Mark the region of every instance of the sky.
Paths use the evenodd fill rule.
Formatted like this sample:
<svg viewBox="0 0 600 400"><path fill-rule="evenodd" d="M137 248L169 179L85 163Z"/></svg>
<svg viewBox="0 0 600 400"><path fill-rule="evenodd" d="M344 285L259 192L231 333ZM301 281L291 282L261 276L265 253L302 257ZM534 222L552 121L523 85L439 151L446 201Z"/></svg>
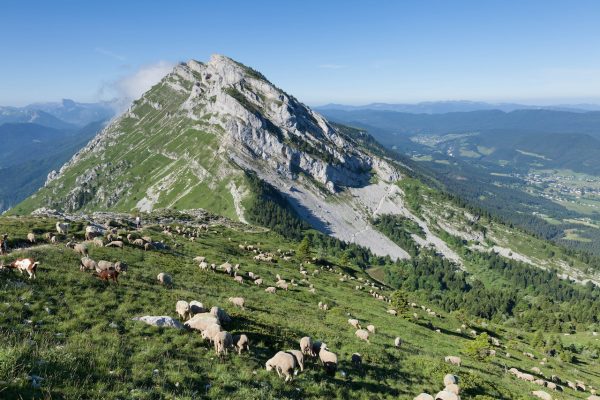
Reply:
<svg viewBox="0 0 600 400"><path fill-rule="evenodd" d="M515 101L530 104L600 103L600 1L493 1L432 0L376 1L332 0L220 1L134 1L1 0L0 12L0 105L17 105L68 98L88 102L120 96L136 96L169 71L173 64L191 59L206 60L214 53L224 54L260 71L278 86L310 105L330 103L363 104L374 102L405 103L441 100Z"/></svg>

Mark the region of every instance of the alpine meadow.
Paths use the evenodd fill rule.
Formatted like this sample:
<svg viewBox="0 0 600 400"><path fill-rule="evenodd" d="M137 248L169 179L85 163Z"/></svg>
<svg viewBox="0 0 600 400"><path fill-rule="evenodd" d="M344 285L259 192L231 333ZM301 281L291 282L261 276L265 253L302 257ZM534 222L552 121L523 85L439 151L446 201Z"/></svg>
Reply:
<svg viewBox="0 0 600 400"><path fill-rule="evenodd" d="M528 36L521 41L497 21L523 29L530 21L552 38L572 26L568 38L583 40L568 51L577 71L593 80L595 59L578 53L599 28L587 20L596 6L583 1L578 12L553 3L540 13L560 27L556 33L526 5L456 2L453 6L423 2L440 12L429 15L423 4L307 2L305 10L271 2L183 5L176 11L149 1L146 9L113 3L77 5L59 1L54 5L31 2L31 22L41 24L34 32L45 44L44 26L55 41L50 55L25 36L6 47L6 75L13 72L15 81L0 77L1 101L14 101L0 112L0 399L217 399L600 400L600 212L595 210L600 203L600 110L589 91L596 87L572 79L546 87L564 91L538 105L524 99L548 94L535 85L550 77L563 80L564 70L549 68L525 86L517 74L495 79L496 68L466 74L459 67L488 65L473 53L483 45L512 60L522 53L518 68L503 58L502 74L546 60L550 47L535 47ZM56 74L57 81L27 83L20 76L43 67L30 62L22 72L11 60L30 60L16 45L32 46L49 59L45 74ZM211 48L229 50L236 58L214 53L206 59L148 64L148 60L167 59L195 50L204 54ZM74 57L85 42L99 61L82 67L59 60L58 49ZM433 54L448 56L448 66L415 68L411 63L433 62ZM96 97L83 95L87 79L99 81ZM5 12L25 19L25 5L10 4ZM497 39L496 33L515 43L509 52ZM66 25L49 27L40 13ZM99 34L105 17L116 24ZM54 95L87 99L51 101ZM401 67L394 55L406 50ZM278 27L263 25L269 17ZM461 40L473 48L458 47Z"/></svg>

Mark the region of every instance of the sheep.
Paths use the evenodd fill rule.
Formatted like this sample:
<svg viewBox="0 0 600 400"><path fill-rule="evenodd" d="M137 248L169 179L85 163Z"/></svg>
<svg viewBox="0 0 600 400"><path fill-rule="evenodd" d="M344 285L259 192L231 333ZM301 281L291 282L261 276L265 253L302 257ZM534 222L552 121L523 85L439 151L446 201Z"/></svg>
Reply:
<svg viewBox="0 0 600 400"><path fill-rule="evenodd" d="M531 370L533 372L539 375L541 374L541 372L540 368L536 367L532 367Z"/></svg>
<svg viewBox="0 0 600 400"><path fill-rule="evenodd" d="M373 325L369 325L368 324L367 329L370 333L375 333L375 326Z"/></svg>
<svg viewBox="0 0 600 400"><path fill-rule="evenodd" d="M154 245L151 243L148 242L144 244L144 251L154 250L152 249L154 249Z"/></svg>
<svg viewBox="0 0 600 400"><path fill-rule="evenodd" d="M84 233L85 240L93 240L96 236L100 234L97 229L93 226L87 226L85 230L85 235Z"/></svg>
<svg viewBox="0 0 600 400"><path fill-rule="evenodd" d="M400 347L402 345L402 341L400 337L396 337L394 341L394 346L396 347Z"/></svg>
<svg viewBox="0 0 600 400"><path fill-rule="evenodd" d="M123 249L124 247L124 242L119 240L115 241L112 241L106 244L105 247L115 247Z"/></svg>
<svg viewBox="0 0 600 400"><path fill-rule="evenodd" d="M201 336L203 339L207 339L212 343L217 334L221 332L222 330L221 326L217 323L213 323L201 332Z"/></svg>
<svg viewBox="0 0 600 400"><path fill-rule="evenodd" d="M101 260L97 262L96 267L96 272L99 273L103 270L114 270L115 268L114 263L108 261L102 260Z"/></svg>
<svg viewBox="0 0 600 400"><path fill-rule="evenodd" d="M176 311L183 321L185 321L191 318L191 311L189 303L185 301L181 300L180 300L176 302Z"/></svg>
<svg viewBox="0 0 600 400"><path fill-rule="evenodd" d="M275 294L276 292L276 288L274 287L267 287L265 290L265 292L272 294Z"/></svg>
<svg viewBox="0 0 600 400"><path fill-rule="evenodd" d="M445 358L445 362L455 365L460 367L462 361L460 357L454 356L446 356Z"/></svg>
<svg viewBox="0 0 600 400"><path fill-rule="evenodd" d="M206 261L206 257L201 256L197 256L192 260L198 263L202 263Z"/></svg>
<svg viewBox="0 0 600 400"><path fill-rule="evenodd" d="M96 262L92 259L88 257L82 257L81 260L80 265L80 269L81 271L88 270L98 271L98 266Z"/></svg>
<svg viewBox="0 0 600 400"><path fill-rule="evenodd" d="M93 240L93 244L97 247L104 247L104 243L102 238L100 237L95 237Z"/></svg>
<svg viewBox="0 0 600 400"><path fill-rule="evenodd" d="M77 253L83 255L81 256L86 256L88 255L88 251L87 246L86 246L83 244L75 244L73 248L73 250Z"/></svg>
<svg viewBox="0 0 600 400"><path fill-rule="evenodd" d="M283 374L286 382L293 379L293 373L296 367L296 358L291 354L281 351L279 351L276 355L267 361L265 365L267 371L275 370L280 378Z"/></svg>
<svg viewBox="0 0 600 400"><path fill-rule="evenodd" d="M185 326L191 329L196 330L201 332L205 330L213 324L220 324L219 319L213 315L209 313L199 313L194 315L191 319L184 323Z"/></svg>
<svg viewBox="0 0 600 400"><path fill-rule="evenodd" d="M334 374L337 369L338 360L336 354L328 350L325 344L323 344L320 349L319 353L319 357L327 373Z"/></svg>
<svg viewBox="0 0 600 400"><path fill-rule="evenodd" d="M114 263L114 269L120 273L125 272L128 270L128 266L125 262L121 261L118 261Z"/></svg>
<svg viewBox="0 0 600 400"><path fill-rule="evenodd" d="M222 332L217 333L213 338L216 355L220 355L224 353L227 355L228 353L228 349L233 346L233 341L232 336L229 332L225 331L220 331Z"/></svg>
<svg viewBox="0 0 600 400"><path fill-rule="evenodd" d="M412 400L434 400L433 396L430 395L426 393L421 393Z"/></svg>
<svg viewBox="0 0 600 400"><path fill-rule="evenodd" d="M296 360L296 362L299 367L301 372L303 372L304 368L304 357L303 353L299 350L294 350L287 350L286 353L292 354Z"/></svg>
<svg viewBox="0 0 600 400"><path fill-rule="evenodd" d="M238 354L241 354L243 350L250 351L248 335L242 334L239 335L234 335L232 338L234 347L236 347L238 351Z"/></svg>
<svg viewBox="0 0 600 400"><path fill-rule="evenodd" d="M280 280L276 282L276 287L287 291L289 286L285 281L286 280Z"/></svg>
<svg viewBox="0 0 600 400"><path fill-rule="evenodd" d="M100 280L103 280L107 282L112 279L116 284L118 284L118 280L117 280L119 273L118 271L114 270L103 270L99 272L101 273L97 273L97 277L98 276Z"/></svg>
<svg viewBox="0 0 600 400"><path fill-rule="evenodd" d="M352 326L357 329L361 329L359 321L356 319L351 319L353 318L349 319L348 318L348 323Z"/></svg>
<svg viewBox="0 0 600 400"><path fill-rule="evenodd" d="M452 374L446 374L443 379L443 382L445 386L447 386L453 384L458 384L458 377Z"/></svg>
<svg viewBox="0 0 600 400"><path fill-rule="evenodd" d="M202 303L194 300L189 303L190 309L190 313L193 315L205 312L204 307Z"/></svg>
<svg viewBox="0 0 600 400"><path fill-rule="evenodd" d="M243 284L243 277L241 276L234 276L234 280L239 283L242 284Z"/></svg>
<svg viewBox="0 0 600 400"><path fill-rule="evenodd" d="M552 400L552 396L548 393L544 391L538 390L540 391L533 391L532 394L536 397L542 400Z"/></svg>
<svg viewBox="0 0 600 400"><path fill-rule="evenodd" d="M264 280L260 278L255 280L254 279L254 284L259 286L262 285L263 281Z"/></svg>
<svg viewBox="0 0 600 400"><path fill-rule="evenodd" d="M459 396L451 392L444 390L440 392L439 391L437 395L436 393L435 400L460 400Z"/></svg>
<svg viewBox="0 0 600 400"><path fill-rule="evenodd" d="M173 282L171 275L170 275L166 273L162 272L157 275L157 281L161 284L167 286L172 286Z"/></svg>
<svg viewBox="0 0 600 400"><path fill-rule="evenodd" d="M444 390L445 391L447 391L453 393L458 396L460 393L460 389L458 385L456 384L449 384L448 386L447 384Z"/></svg>
<svg viewBox="0 0 600 400"><path fill-rule="evenodd" d="M310 337L306 336L300 339L300 350L305 354L313 356L315 355L312 350L312 344L313 346L312 340Z"/></svg>
<svg viewBox="0 0 600 400"><path fill-rule="evenodd" d="M362 366L362 356L358 353L353 353L351 357L351 361L354 366L358 367Z"/></svg>
<svg viewBox="0 0 600 400"><path fill-rule="evenodd" d="M56 225L56 229L58 234L67 234L69 229L70 225L69 223L65 223L57 222Z"/></svg>
<svg viewBox="0 0 600 400"><path fill-rule="evenodd" d="M388 313L391 315L396 316L397 316L397 311L393 309L388 309L387 312Z"/></svg>
<svg viewBox="0 0 600 400"><path fill-rule="evenodd" d="M241 297L229 297L228 300L230 302L234 305L244 310L245 299Z"/></svg>
<svg viewBox="0 0 600 400"><path fill-rule="evenodd" d="M136 239L131 242L131 243L136 246L143 247L145 243L143 240L144 239Z"/></svg>
<svg viewBox="0 0 600 400"><path fill-rule="evenodd" d="M207 270L209 266L205 261L203 261L199 263L199 268L202 270Z"/></svg>
<svg viewBox="0 0 600 400"><path fill-rule="evenodd" d="M50 238L50 242L53 244L57 243L58 240L56 236L54 235L53 234Z"/></svg>
<svg viewBox="0 0 600 400"><path fill-rule="evenodd" d="M216 317L220 322L221 323L227 323L231 322L231 319L227 313L222 309L216 306L213 306L210 311L210 314Z"/></svg>
<svg viewBox="0 0 600 400"><path fill-rule="evenodd" d="M28 233L27 235L27 239L31 244L35 244L36 242L36 238L34 233Z"/></svg>
<svg viewBox="0 0 600 400"><path fill-rule="evenodd" d="M369 342L369 333L367 330L361 329L357 329L359 330L356 330L355 334L358 338L367 342Z"/></svg>

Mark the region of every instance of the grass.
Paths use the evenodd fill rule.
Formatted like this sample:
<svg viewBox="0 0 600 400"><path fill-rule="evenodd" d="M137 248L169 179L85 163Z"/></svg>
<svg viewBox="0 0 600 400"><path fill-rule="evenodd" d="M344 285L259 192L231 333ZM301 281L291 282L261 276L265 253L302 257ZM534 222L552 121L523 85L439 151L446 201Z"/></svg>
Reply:
<svg viewBox="0 0 600 400"><path fill-rule="evenodd" d="M302 284L287 291L268 296L263 289L247 283L240 285L224 274L201 272L192 261L193 256L203 255L211 262L240 263L242 271L252 271L261 275L268 285L273 285L277 272L287 279L301 280L297 258L272 264L255 263L251 254L237 248L240 243L259 243L264 250L293 250L298 245L272 233L252 233L234 226L213 226L193 243L181 238L170 239L151 228L143 233L168 242L174 250L147 252L128 246L124 249L93 248L89 251L94 259L125 260L131 267L118 286L106 284L77 268L78 257L63 245L44 245L15 252L3 259L8 261L20 254L34 257L41 262L38 279L31 282L14 273L0 273L0 381L0 395L4 398L116 398L151 399L167 398L188 399L203 397L246 399L295 398L299 399L336 398L393 398L410 399L422 391L438 392L444 373L456 373L464 380L463 399L483 399L484 394L493 398L524 399L536 386L513 379L504 373L504 364L529 370L535 363L519 355L520 348L527 349L527 334L489 325L486 329L512 347L507 349L517 357L509 360L499 357L483 363L460 353L470 337L454 332L462 323L450 315L432 319L418 308L419 323L386 314L386 304L355 288L359 278L368 279L366 274L351 266L335 266L338 260L330 259L335 272L324 271L308 280L317 288L314 295ZM180 299L200 301L209 306L220 305L233 317L227 330L249 334L252 352L240 356L231 354L220 359L197 333L152 327L130 319L143 315L175 315L175 302ZM297 347L297 340L305 334L323 340L339 355L340 368L334 377L326 376L314 360L308 360L306 370L291 383L286 384L274 374L264 370L264 362L278 350ZM52 229L55 220L40 218L4 218L0 219L0 231L10 233L12 247L19 245L30 230L41 233ZM579 365L565 364L553 359L543 369L574 380L576 376L598 386L597 365L593 359L583 359ZM347 322L348 314L378 327L369 344L360 342ZM159 272L169 272L175 279L171 290L157 284L154 279ZM449 353L463 356L463 368L451 367L442 361ZM231 296L243 296L248 306L245 311L233 308L226 300ZM350 355L355 352L362 353L364 367L358 369L350 364ZM30 374L44 378L39 389L34 389L27 378ZM556 395L556 399L583 398L582 394L568 392ZM393 349L392 342L397 335L406 342L401 349ZM320 301L328 303L332 310L323 313L316 305ZM345 282L339 281L341 271L358 279ZM83 224L78 224L76 235L82 235ZM437 334L428 324L443 331ZM309 273L317 268L308 264Z"/></svg>

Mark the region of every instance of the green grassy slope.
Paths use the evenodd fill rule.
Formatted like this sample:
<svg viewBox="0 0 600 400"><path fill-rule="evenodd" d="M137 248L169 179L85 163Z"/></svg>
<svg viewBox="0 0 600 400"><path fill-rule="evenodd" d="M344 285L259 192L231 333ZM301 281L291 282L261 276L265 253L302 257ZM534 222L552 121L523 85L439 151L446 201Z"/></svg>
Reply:
<svg viewBox="0 0 600 400"><path fill-rule="evenodd" d="M455 332L464 321L481 332L483 325L471 317L459 317L441 312L442 318L431 317L419 308L409 310L420 315L417 321L386 314L387 304L370 296L366 290L355 290L369 276L345 260L341 261L322 250L318 251L333 267L332 271L323 270L313 278L314 264L307 265L309 280L317 290L312 295L304 283L271 296L263 291L265 286L274 284L276 273L288 280L301 281L298 256L275 264L257 263L252 258L253 254L239 249L238 244L258 244L266 251L295 250L298 245L270 232L259 232L242 225L212 226L194 242L179 237L169 238L150 227L145 232L157 240L164 239L173 250L147 252L128 246L124 249L90 248L93 259L124 260L131 266L118 286L106 284L78 269L78 257L62 244L39 246L14 252L2 258L5 263L20 255L32 256L41 262L37 280L30 282L17 273L0 273L0 398L80 398L187 399L208 397L223 399L314 398L411 399L422 391L434 393L442 389L442 378L445 373L454 372L462 379L463 399L529 399L538 386L518 380L505 373L505 367L526 370L538 365L547 377L555 373L564 379L580 379L595 386L600 386L600 367L592 354L581 353L576 364L551 357L544 367L538 364L542 354L528 344L533 336L514 328L507 328L488 323L486 329L509 348L498 349L498 356L482 362L462 351L473 340L468 334ZM233 322L225 327L232 333L247 333L251 342L251 353L217 358L210 346L194 332L155 328L130 319L143 315L175 315L175 302L180 299L201 301L206 306L220 305L231 315ZM265 371L264 362L279 350L297 348L298 341L304 334L323 341L338 355L340 362L338 374L328 377L314 359L308 360L306 370L286 385L275 373ZM198 254L217 264L227 261L240 264L243 272L251 271L262 276L266 284L259 288L246 281L242 286L223 273L201 272L191 259ZM55 221L43 218L4 218L0 219L0 232L10 233L12 247L18 245L30 230L40 233L51 230ZM358 340L347 321L349 314L378 328L368 344ZM160 271L174 276L174 287L170 289L158 285L155 280ZM244 296L248 305L244 312L227 303L228 296ZM555 399L586 398L589 394L577 393L567 388L564 394L552 393ZM451 354L463 357L463 367L453 367L443 362L444 356ZM360 369L351 365L350 358L353 352L361 352L364 366ZM33 389L28 374L44 378L39 389ZM393 348L393 339L399 335L405 342L400 349ZM332 310L322 311L316 306L319 300L329 304ZM520 354L531 350L539 359L530 360ZM81 237L84 224L76 224L76 236ZM342 273L357 278L339 281ZM508 351L514 356L509 359L501 355ZM390 296L389 289L380 293Z"/></svg>

